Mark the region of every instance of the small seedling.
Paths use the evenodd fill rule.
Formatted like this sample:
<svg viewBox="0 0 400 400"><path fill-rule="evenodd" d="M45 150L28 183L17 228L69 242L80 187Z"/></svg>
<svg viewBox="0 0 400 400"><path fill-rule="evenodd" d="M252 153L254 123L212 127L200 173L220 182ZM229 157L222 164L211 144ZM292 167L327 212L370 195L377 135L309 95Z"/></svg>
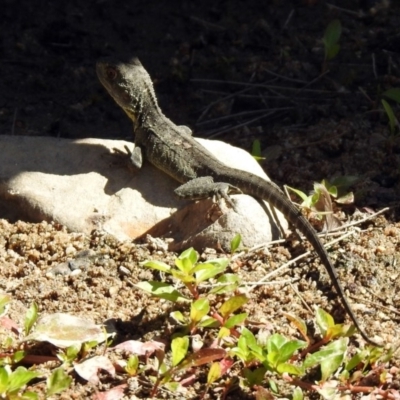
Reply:
<svg viewBox="0 0 400 400"><path fill-rule="evenodd" d="M393 136L397 135L400 131L400 125L398 120L394 112L392 107L389 102L384 99L381 99L382 104L385 111L388 117L390 130L391 135ZM382 96L399 104L400 104L400 89L393 88L383 92Z"/></svg>
<svg viewBox="0 0 400 400"><path fill-rule="evenodd" d="M262 157L261 148L261 142L257 139L253 141L252 145L252 149L251 154L256 161L261 161L265 160L265 157Z"/></svg>
<svg viewBox="0 0 400 400"><path fill-rule="evenodd" d="M328 61L332 60L339 53L340 47L339 42L342 30L340 21L336 19L330 22L325 31L322 41L323 41L325 53L324 60L322 67L322 71L326 71Z"/></svg>
<svg viewBox="0 0 400 400"><path fill-rule="evenodd" d="M142 264L143 266L164 272L171 275L186 286L194 299L199 297L198 287L201 283L214 277L224 272L228 265L229 260L224 258L212 260L202 263L198 263L199 255L192 247L182 253L175 261L175 267L170 267L169 265L159 261L148 261ZM161 298L167 299L174 302L181 301L187 301L189 300L171 285L152 281L150 282L140 282L137 287Z"/></svg>
<svg viewBox="0 0 400 400"><path fill-rule="evenodd" d="M327 27L324 34L323 39L324 46L325 50L325 62L330 60L334 58L338 53L340 49L339 40L340 40L342 28L341 27L341 22L336 19L331 21Z"/></svg>

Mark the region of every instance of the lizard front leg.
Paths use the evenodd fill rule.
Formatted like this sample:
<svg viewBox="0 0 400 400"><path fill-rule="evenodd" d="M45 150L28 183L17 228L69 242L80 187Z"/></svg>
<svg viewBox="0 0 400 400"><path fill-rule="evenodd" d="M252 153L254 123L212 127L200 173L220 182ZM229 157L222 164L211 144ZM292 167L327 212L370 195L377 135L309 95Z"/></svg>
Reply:
<svg viewBox="0 0 400 400"><path fill-rule="evenodd" d="M225 201L237 212L236 206L235 205L229 196L229 194L240 194L243 192L238 188L225 182L215 182L211 176L201 177L193 179L175 189L175 193L180 197L187 199L196 200L202 199L210 197L216 197L219 199L224 198Z"/></svg>

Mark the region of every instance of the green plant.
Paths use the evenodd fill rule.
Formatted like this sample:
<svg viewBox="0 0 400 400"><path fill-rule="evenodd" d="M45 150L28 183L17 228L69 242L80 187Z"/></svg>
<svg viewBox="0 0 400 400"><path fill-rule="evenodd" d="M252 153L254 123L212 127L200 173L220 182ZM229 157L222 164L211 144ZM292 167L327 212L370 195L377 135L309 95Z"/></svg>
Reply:
<svg viewBox="0 0 400 400"><path fill-rule="evenodd" d="M13 371L9 365L5 365L7 366L0 367L0 396L8 400L25 399L38 399L37 394L31 391L25 390L26 385L32 380L42 375L39 373L27 370L26 368L21 366L17 368Z"/></svg>
<svg viewBox="0 0 400 400"><path fill-rule="evenodd" d="M265 160L265 157L262 157L261 148L261 142L257 139L255 139L252 144L252 149L251 154L255 159L256 161L260 161Z"/></svg>
<svg viewBox="0 0 400 400"><path fill-rule="evenodd" d="M158 377L154 379L153 396L155 396L160 385L174 391L178 389L180 380L179 375L210 363L207 374L206 391L221 378L229 374L230 368L234 365L240 385L255 388L259 398L268 398L267 385L273 393L280 394L279 379L284 379L294 386L292 395L294 399L303 399L303 390L318 392L325 397L337 395L343 391L371 393L371 388L354 388L354 385L374 369L379 362L387 362L392 353L384 353L383 349L367 348L349 356L349 338L354 332L354 327L335 323L332 317L320 308L316 312L316 323L321 337L318 342L311 344L308 335L306 322L296 316L285 314L304 340L290 338L276 333L265 335L261 332L256 336L246 325L248 312L236 313L249 301L246 295L233 293L232 288L238 288L238 277L232 273L228 278L224 272L227 265L226 260L215 264L215 260L204 263L198 263L198 254L192 249L188 249L179 256L175 262L175 267L170 267L158 261L148 261L142 265L169 273L189 290L190 296L186 297L180 292L169 300L177 304L181 298L185 298L184 306L186 310L173 310L170 314L177 323L177 332L171 336L171 354L162 352L156 357L153 364L158 373ZM210 348L205 347L191 352L191 338L193 334L201 334L204 329L208 330L207 337L214 338L214 346ZM308 383L305 377L309 370L319 368L319 382ZM219 286L209 289L209 285L202 286L206 280L221 281L225 290L219 291ZM206 279L198 279L196 272L204 271L203 267L210 263L206 269L217 273L209 273ZM350 179L337 179L337 190L330 190L337 195L339 187L344 187L350 183ZM139 286L155 296L164 298L157 289L152 292L147 289L156 285L144 286L140 282ZM230 386L231 380L227 376L225 380ZM135 360L135 371L139 363ZM195 287L187 284L188 279ZM185 266L185 274L181 273ZM218 273L224 274L218 277Z"/></svg>
<svg viewBox="0 0 400 400"><path fill-rule="evenodd" d="M170 267L169 265L159 261L149 261L142 264L145 267L161 271L172 276L186 286L195 300L199 297L198 286L203 282L225 271L229 262L227 259L220 259L210 260L204 263L198 263L198 254L192 247L182 253L175 261L175 267ZM163 284L158 282L152 281L150 282L142 282L135 286L158 297L173 301L186 301L189 300L171 285Z"/></svg>
<svg viewBox="0 0 400 400"><path fill-rule="evenodd" d="M333 210L330 198L333 197L338 204L351 204L354 200L354 196L352 192L347 192L348 188L358 180L358 177L354 176L340 176L329 181L325 179L320 182L322 183L315 183L313 193L307 196L305 193L297 189L287 186L286 187L299 196L302 200L301 207L314 212L321 219L324 215L331 214Z"/></svg>
<svg viewBox="0 0 400 400"><path fill-rule="evenodd" d="M400 132L400 126L399 122L394 113L392 106L384 98L380 100L388 117L390 130L392 137ZM396 88L391 88L383 93L382 96L389 100L391 100L400 105L400 89Z"/></svg>
<svg viewBox="0 0 400 400"><path fill-rule="evenodd" d="M325 55L324 60L326 62L334 58L338 53L340 49L339 40L340 40L342 28L341 27L341 22L336 19L329 23L325 31L323 38L323 42L325 51Z"/></svg>

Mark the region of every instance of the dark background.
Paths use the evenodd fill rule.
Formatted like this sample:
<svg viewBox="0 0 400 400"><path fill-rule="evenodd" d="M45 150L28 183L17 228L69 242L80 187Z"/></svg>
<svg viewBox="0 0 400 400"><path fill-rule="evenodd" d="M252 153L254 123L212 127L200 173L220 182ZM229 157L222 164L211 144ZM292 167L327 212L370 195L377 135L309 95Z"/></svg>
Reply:
<svg viewBox="0 0 400 400"><path fill-rule="evenodd" d="M176 123L189 125L197 136L217 138L250 150L254 139L260 139L266 160L264 166L273 179L305 189L311 189L311 182L339 174L361 175L364 179L358 190L366 205L386 205L398 199L399 151L398 137L389 132L387 117L381 105L382 91L399 86L400 18L400 2L358 1L207 1L167 1L90 0L85 1L3 0L1 13L0 66L0 134L39 135L67 138L101 137L133 140L130 122L100 85L95 74L95 60L108 55L138 56L152 77L163 112ZM336 18L342 23L341 50L333 60L325 65L322 38L327 25ZM396 113L397 104L391 103Z"/></svg>

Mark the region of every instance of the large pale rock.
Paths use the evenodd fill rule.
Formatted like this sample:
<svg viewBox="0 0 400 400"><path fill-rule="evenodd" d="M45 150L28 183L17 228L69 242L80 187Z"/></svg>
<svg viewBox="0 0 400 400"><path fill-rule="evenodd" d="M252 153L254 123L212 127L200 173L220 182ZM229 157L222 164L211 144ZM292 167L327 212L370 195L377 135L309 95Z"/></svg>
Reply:
<svg viewBox="0 0 400 400"><path fill-rule="evenodd" d="M135 239L147 233L172 238L170 247L177 250L193 245L197 248L221 246L226 249L235 233L242 233L244 246L249 246L268 241L278 236L279 229L270 220L264 206L251 197L243 195L233 195L237 206L238 214L221 202L219 207L207 199L196 203L178 198L173 192L179 183L147 163L138 171L127 168L127 163L110 154L115 147L124 151L124 144L131 148L134 144L122 141L93 139L72 140L38 137L0 135L0 218L6 218L12 221L20 219L36 222L44 220L57 222L67 226L70 230L87 233L94 229L102 229L121 239ZM221 160L232 167L247 170L268 179L256 161L247 152L221 142L197 139ZM282 228L287 228L286 221L280 216Z"/></svg>

